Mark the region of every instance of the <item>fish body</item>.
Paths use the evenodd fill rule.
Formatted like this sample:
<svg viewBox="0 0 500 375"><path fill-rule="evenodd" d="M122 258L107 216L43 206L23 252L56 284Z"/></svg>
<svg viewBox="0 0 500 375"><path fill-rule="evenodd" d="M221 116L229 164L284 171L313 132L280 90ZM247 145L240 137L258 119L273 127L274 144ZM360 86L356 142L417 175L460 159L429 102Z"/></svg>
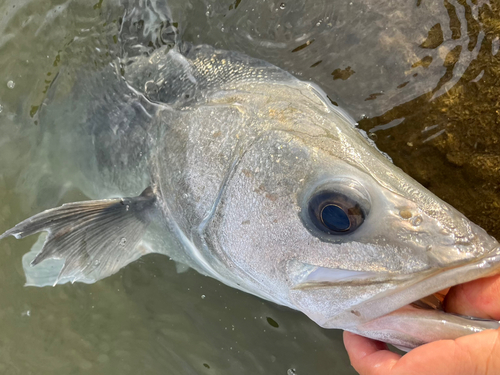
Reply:
<svg viewBox="0 0 500 375"><path fill-rule="evenodd" d="M358 130L350 116L330 102L322 90L266 62L238 53L185 44L173 49L159 48L150 55L133 57L121 75L111 68L95 80L103 86L102 100L84 101L81 107L83 121L71 132L80 145L74 148L70 137L64 152L68 159L76 160L78 173L73 182L90 197L102 200L68 204L36 215L4 233L0 238L13 235L19 238L45 230L49 236L24 257L28 284L40 286L71 281L94 282L113 273L144 254L154 252L165 254L233 287L302 312L323 327L344 329L410 349L436 339L452 338L498 326L498 322L477 320L446 314L438 309L416 308L412 303L445 288L491 274L499 269L500 249L495 239L401 171ZM144 189L141 195L129 198L100 199L113 196L124 196Z"/></svg>

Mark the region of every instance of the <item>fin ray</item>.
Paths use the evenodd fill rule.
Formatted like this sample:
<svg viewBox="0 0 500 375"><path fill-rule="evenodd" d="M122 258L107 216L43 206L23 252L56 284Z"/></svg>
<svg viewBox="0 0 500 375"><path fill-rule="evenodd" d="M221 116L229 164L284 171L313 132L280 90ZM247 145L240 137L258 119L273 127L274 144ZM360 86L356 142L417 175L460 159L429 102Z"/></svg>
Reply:
<svg viewBox="0 0 500 375"><path fill-rule="evenodd" d="M54 284L70 281L94 282L115 273L120 269L144 254L137 247L150 221L156 198L152 188L147 188L140 196L131 198L118 198L70 203L44 211L25 220L0 236L1 239L11 235L19 239L42 231L49 232L41 249L34 257L30 253L30 266L38 269L32 272L25 267L28 282L32 285L37 285L37 274L42 275L39 286L46 285L51 276L49 272L59 272ZM53 262L47 263L47 269L42 271L40 263L50 259L62 260L63 264L60 272Z"/></svg>

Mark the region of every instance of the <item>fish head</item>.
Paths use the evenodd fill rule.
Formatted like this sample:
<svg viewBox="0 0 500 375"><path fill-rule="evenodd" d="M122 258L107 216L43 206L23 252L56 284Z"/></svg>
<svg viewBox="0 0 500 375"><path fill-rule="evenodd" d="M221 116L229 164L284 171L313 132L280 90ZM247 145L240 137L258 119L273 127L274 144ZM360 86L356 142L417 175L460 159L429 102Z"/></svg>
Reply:
<svg viewBox="0 0 500 375"><path fill-rule="evenodd" d="M378 333L387 327L361 330L375 320L442 289L490 274L497 268L500 255L497 241L455 209L437 197L395 166L352 126L353 122L347 115L311 97L309 104L290 108L290 101L269 105L265 111L269 124L242 152L227 181L216 211L206 232L218 254L241 288L267 299L301 311L324 328L342 328L389 341ZM406 337L392 342L407 347L419 345Z"/></svg>

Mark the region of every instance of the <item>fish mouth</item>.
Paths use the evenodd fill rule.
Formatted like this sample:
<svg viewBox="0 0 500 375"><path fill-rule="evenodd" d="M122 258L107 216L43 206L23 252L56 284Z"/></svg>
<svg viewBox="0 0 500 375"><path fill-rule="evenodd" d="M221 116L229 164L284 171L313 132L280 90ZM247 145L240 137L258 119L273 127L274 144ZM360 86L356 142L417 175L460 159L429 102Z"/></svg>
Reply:
<svg viewBox="0 0 500 375"><path fill-rule="evenodd" d="M358 332L358 327L382 317L393 314L403 310L432 310L440 312L442 318L447 316L458 315L444 312L444 305L445 291L453 286L500 273L500 247L496 247L481 257L465 263L461 261L443 268L426 270L411 274L393 274L386 272L371 272L343 270L309 265L304 272L300 281L292 289L301 290L347 286L356 286L371 285L379 283L388 285L387 289L362 302L352 306L348 309L332 317L327 318L322 325L326 328L341 328ZM486 321L485 319L462 316L467 319L481 321ZM492 326L488 328L496 328Z"/></svg>

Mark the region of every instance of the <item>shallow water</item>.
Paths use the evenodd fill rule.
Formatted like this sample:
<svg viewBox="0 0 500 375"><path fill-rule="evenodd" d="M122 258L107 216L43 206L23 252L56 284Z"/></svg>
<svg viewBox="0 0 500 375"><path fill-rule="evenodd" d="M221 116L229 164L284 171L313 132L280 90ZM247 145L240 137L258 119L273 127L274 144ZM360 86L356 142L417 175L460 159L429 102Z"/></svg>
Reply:
<svg viewBox="0 0 500 375"><path fill-rule="evenodd" d="M500 235L500 52L500 1L473 1L415 2L355 0L351 2L337 1L184 1L169 1L173 26L178 26L182 40L236 50L270 61L303 79L317 82L334 102L345 108L400 167L499 239ZM29 250L36 238L19 241L10 238L0 243L0 374L121 374L125 373L230 374L352 374L339 331L321 329L303 315L227 287L193 271L177 274L175 264L161 255L148 256L94 285L66 285L39 289L23 287L22 255ZM81 73L100 69L121 53L120 18L131 7L105 1L11 1L0 2L0 215L0 233L38 211L68 201L86 199L75 187L61 196L61 185L48 177L32 183L34 152L40 145L39 136L50 125L38 117L51 102L51 85L56 77L70 88ZM168 38L159 38L158 43L168 42Z"/></svg>

